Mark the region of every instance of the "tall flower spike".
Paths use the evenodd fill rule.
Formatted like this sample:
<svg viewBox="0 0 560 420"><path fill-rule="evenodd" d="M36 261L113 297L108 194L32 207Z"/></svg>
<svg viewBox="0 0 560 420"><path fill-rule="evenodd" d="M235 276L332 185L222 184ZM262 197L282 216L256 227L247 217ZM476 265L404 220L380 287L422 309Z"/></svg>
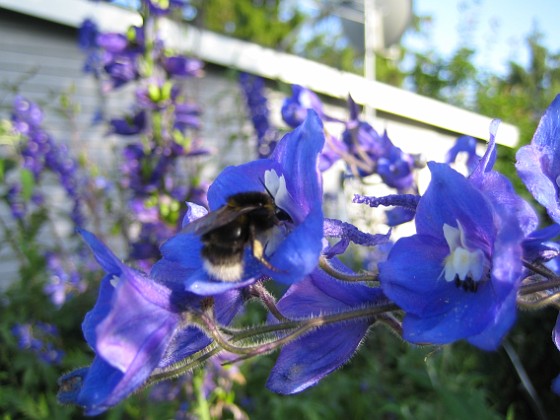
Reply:
<svg viewBox="0 0 560 420"><path fill-rule="evenodd" d="M183 284L187 291L202 295L214 295L228 290L246 286L265 276L286 284L295 283L311 272L317 265L322 246L323 228L322 197L322 179L317 167L317 158L324 141L322 124L315 112L310 111L306 120L302 125L281 139L270 158L255 161L239 166L226 168L216 179L208 190L208 202L211 211L219 210L227 204L229 199L237 194L258 192L272 195L276 206L290 218L270 231L268 236L262 240L260 250L248 245L241 263L243 268L238 279L234 281L225 281L211 274L204 268L207 261L200 255L203 245L200 237L194 233L181 232L167 241L161 248L163 258L154 265L151 275L163 282ZM257 258L260 251L263 258Z"/></svg>
<svg viewBox="0 0 560 420"><path fill-rule="evenodd" d="M493 123L489 148L470 178L465 178L445 164L428 163L433 179L418 205L415 219L417 234L397 241L385 262L379 265L381 283L385 294L406 312L403 324L403 338L415 343L445 344L465 338L472 344L489 351L496 348L513 323L516 315L516 293L519 285L521 272L522 240L537 224L536 216L528 204L518 197L507 179L492 170L495 154L495 132L497 125Z"/></svg>

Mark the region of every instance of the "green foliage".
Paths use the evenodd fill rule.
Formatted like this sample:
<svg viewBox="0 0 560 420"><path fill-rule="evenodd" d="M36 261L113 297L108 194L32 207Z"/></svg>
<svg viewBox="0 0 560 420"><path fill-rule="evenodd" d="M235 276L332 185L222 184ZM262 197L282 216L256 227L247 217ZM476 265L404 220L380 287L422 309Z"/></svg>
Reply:
<svg viewBox="0 0 560 420"><path fill-rule="evenodd" d="M278 47L295 27L301 23L303 16L302 12L296 11L290 16L283 16L280 12L281 0L240 0L236 1L222 0L205 0L198 4L200 19L203 26L210 30L227 34L234 37L255 42L261 45L274 48Z"/></svg>
<svg viewBox="0 0 560 420"><path fill-rule="evenodd" d="M488 393L483 386L486 377L480 373L479 352L465 345L460 345L442 349L410 347L382 328L373 329L363 346L350 363L320 382L317 386L297 395L283 396L261 391L275 357L261 358L247 363L244 367L248 381L247 386L237 390L238 399L252 418L266 418L277 419L292 418L319 419L360 418L377 419L393 418L400 419L431 419L435 418L478 419L497 419L502 418L493 407Z"/></svg>

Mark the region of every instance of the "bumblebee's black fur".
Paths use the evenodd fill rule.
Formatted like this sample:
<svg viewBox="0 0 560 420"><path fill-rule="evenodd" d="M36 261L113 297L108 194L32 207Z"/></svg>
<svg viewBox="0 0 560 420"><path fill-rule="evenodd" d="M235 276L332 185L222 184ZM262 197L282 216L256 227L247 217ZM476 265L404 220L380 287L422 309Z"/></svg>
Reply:
<svg viewBox="0 0 560 420"><path fill-rule="evenodd" d="M291 220L288 214L277 206L270 194L262 192L243 192L229 196L226 205L187 225L184 231L199 234L203 245L201 253L203 260L212 267L219 268L235 267L243 264L244 250L247 245L254 247L258 235L269 230L282 221L287 221Z"/></svg>

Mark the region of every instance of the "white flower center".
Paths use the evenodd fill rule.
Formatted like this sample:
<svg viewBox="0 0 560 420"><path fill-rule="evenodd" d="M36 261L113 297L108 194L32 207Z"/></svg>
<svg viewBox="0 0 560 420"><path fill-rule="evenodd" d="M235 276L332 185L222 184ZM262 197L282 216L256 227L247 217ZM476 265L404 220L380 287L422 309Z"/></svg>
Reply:
<svg viewBox="0 0 560 420"><path fill-rule="evenodd" d="M284 176L279 176L274 169L266 170L264 176L264 181L265 187L272 196L276 205L277 206L285 211L290 208L291 199L286 186L286 182Z"/></svg>
<svg viewBox="0 0 560 420"><path fill-rule="evenodd" d="M114 274L110 280L110 284L115 288L116 288L120 281L120 277Z"/></svg>
<svg viewBox="0 0 560 420"><path fill-rule="evenodd" d="M444 269L442 273L447 282L455 281L458 286L462 286L466 290L475 291L487 271L486 262L486 258L482 250L478 249L472 250L468 248L465 243L465 235L461 224L457 221L458 229L446 224L443 225L444 236L450 249L450 253L444 260Z"/></svg>

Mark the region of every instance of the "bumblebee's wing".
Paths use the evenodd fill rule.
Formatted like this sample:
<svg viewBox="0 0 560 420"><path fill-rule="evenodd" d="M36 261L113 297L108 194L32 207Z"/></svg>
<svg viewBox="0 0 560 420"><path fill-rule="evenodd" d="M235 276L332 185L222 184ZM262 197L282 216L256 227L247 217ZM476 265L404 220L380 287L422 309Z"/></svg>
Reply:
<svg viewBox="0 0 560 420"><path fill-rule="evenodd" d="M193 233L196 235L202 235L216 229L226 225L232 222L242 215L250 212L260 207L258 206L253 206L233 207L229 205L226 205L216 210L208 213L204 216L189 223L181 231L181 233Z"/></svg>

